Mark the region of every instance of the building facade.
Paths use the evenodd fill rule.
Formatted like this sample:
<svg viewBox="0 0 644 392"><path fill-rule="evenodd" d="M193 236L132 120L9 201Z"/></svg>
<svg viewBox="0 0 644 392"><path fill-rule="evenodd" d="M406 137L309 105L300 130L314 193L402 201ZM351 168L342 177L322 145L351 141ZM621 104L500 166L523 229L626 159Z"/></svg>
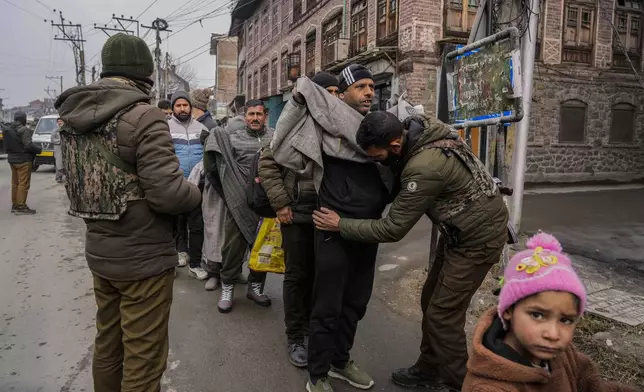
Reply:
<svg viewBox="0 0 644 392"><path fill-rule="evenodd" d="M384 110L390 98L405 92L410 102L424 105L427 112L433 112L436 105L436 75L443 49L450 43L466 43L479 3L475 0L246 0L237 2L232 13L230 35L238 37L237 94L264 100L269 108L270 123L273 127L284 104L290 98L291 78L323 70L336 73L349 63L361 63L371 68L375 76L376 92L372 110ZM644 90L631 68L631 63L639 74L642 70L642 38L643 0L544 0L541 10L526 180L534 182L557 181L628 180L644 177Z"/></svg>
<svg viewBox="0 0 644 392"><path fill-rule="evenodd" d="M217 118L221 118L232 114L230 104L237 95L237 62L238 52L237 37L223 37L219 35L213 34L211 38L211 47L210 54L216 56L215 63L215 75L214 98L210 109Z"/></svg>

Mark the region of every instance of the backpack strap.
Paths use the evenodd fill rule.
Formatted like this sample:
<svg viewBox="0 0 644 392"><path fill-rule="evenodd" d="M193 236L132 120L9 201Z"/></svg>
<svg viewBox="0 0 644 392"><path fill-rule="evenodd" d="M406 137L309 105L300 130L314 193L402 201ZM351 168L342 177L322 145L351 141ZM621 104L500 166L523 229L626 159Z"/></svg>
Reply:
<svg viewBox="0 0 644 392"><path fill-rule="evenodd" d="M88 139L97 147L101 155L110 163L114 166L130 174L136 174L136 168L122 160L122 159L115 154L110 151L100 142L95 134L91 132L87 134Z"/></svg>

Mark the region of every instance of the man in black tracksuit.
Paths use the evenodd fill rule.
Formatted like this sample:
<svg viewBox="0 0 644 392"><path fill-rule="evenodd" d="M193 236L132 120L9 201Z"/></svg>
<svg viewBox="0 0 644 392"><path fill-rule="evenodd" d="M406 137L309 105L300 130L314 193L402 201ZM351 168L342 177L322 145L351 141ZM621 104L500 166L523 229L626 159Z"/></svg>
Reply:
<svg viewBox="0 0 644 392"><path fill-rule="evenodd" d="M344 239L339 233L315 230L315 279L313 287L313 305L309 330L308 367L310 379L306 387L309 392L322 391L333 391L326 376L344 380L361 389L370 389L374 384L373 379L352 361L349 353L353 345L358 322L364 317L372 290L378 244L358 242ZM359 163L334 158L324 155L324 175L319 193L319 206L335 210L343 217L358 219L379 219L390 199L390 194L382 179L378 166L373 162ZM369 112L374 94L374 83L371 71L360 65L350 65L340 74L340 87L344 102L365 116ZM303 99L296 92L294 99Z"/></svg>
<svg viewBox="0 0 644 392"><path fill-rule="evenodd" d="M283 285L283 295L286 330L290 363L297 367L306 367L308 358L306 341L311 313L311 300L315 269L314 239L315 231L311 216L317 205L317 196L312 175L304 175L285 169L274 160L271 148L267 146L262 152L259 162L258 173L262 185L281 224L282 246L284 250L286 267ZM337 77L325 72L319 72L311 80L337 97L339 84Z"/></svg>

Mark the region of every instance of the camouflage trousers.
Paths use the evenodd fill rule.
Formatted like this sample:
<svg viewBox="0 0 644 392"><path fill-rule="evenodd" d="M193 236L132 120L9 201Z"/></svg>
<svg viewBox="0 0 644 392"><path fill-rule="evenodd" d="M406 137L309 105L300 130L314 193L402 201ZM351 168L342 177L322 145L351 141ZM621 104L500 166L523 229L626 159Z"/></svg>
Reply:
<svg viewBox="0 0 644 392"><path fill-rule="evenodd" d="M160 381L165 370L169 347L168 338L168 327L174 280L174 267L160 275L139 281L127 282L112 281L94 275L94 289L96 301L98 307L96 321L97 328L92 367L95 392L160 392Z"/></svg>

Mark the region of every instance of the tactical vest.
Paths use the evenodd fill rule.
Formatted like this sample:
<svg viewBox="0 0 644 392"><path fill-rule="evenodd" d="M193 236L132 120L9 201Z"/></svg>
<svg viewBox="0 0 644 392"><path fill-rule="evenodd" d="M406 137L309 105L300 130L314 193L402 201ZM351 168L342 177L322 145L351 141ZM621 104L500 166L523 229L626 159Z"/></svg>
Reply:
<svg viewBox="0 0 644 392"><path fill-rule="evenodd" d="M444 139L438 140L427 144L415 151L413 155L415 155L426 149L437 148L441 149L446 155L456 155L459 160L463 163L473 176L473 180L469 183L467 188L455 196L447 197L439 196L435 201L435 208L438 213L439 224L444 224L444 222L454 217L462 212L474 201L484 196L491 197L497 193L498 189L492 177L484 166L463 139L456 137L457 138ZM429 120L423 116L422 120L425 129L431 126Z"/></svg>
<svg viewBox="0 0 644 392"><path fill-rule="evenodd" d="M129 201L143 200L145 196L140 186L136 168L125 162L118 156L117 133L117 125L121 116L139 104L134 104L120 111L105 124L92 131L84 133L78 133L66 123L60 131L63 165L67 178L66 189L70 204L69 214L76 217L95 220L107 220L116 221L126 212Z"/></svg>

